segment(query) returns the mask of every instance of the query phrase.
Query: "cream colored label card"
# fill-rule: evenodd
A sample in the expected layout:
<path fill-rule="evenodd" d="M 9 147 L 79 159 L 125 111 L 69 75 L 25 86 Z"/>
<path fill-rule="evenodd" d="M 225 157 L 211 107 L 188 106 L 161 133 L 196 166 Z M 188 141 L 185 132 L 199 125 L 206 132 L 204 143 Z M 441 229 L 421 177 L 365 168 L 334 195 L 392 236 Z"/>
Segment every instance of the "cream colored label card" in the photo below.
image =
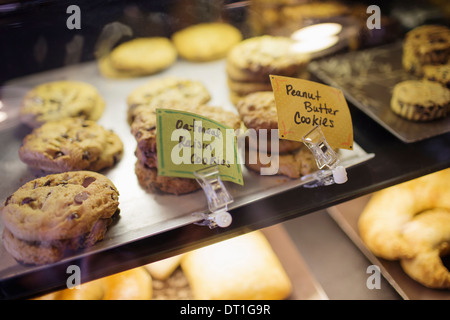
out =
<path fill-rule="evenodd" d="M 278 116 L 278 125 L 280 138 L 289 140 L 302 141 L 302 137 L 317 125 L 321 128 L 327 141 L 332 148 L 353 149 L 353 129 L 351 115 L 345 98 L 341 90 L 319 83 L 302 79 L 271 75 L 270 78 L 275 98 Z"/>

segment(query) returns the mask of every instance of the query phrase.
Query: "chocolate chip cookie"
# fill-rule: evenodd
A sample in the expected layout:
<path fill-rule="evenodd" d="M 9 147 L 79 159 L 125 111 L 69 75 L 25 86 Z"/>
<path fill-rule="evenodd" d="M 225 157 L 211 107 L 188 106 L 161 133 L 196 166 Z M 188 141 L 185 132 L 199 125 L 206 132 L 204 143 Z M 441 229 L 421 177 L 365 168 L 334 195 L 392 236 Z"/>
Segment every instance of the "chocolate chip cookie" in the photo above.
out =
<path fill-rule="evenodd" d="M 23 143 L 19 150 L 19 156 L 22 161 L 32 168 L 39 169 L 51 173 L 55 173 L 67 171 L 82 170 L 98 171 L 113 166 L 122 158 L 123 152 L 123 144 L 119 136 L 112 131 L 107 129 L 93 121 L 76 118 L 66 118 L 62 120 L 47 122 L 40 127 L 35 129 L 23 139 Z"/>
<path fill-rule="evenodd" d="M 3 243 L 8 252 L 18 261 L 28 264 L 42 264 L 53 263 L 60 260 L 68 254 L 80 249 L 92 246 L 97 242 L 103 239 L 105 233 L 113 218 L 118 215 L 119 193 L 113 183 L 106 177 L 98 173 L 87 171 L 76 171 L 49 175 L 28 182 L 7 198 L 0 211 L 4 227 L 3 234 Z"/>
<path fill-rule="evenodd" d="M 95 87 L 88 83 L 77 81 L 56 81 L 42 84 L 35 87 L 26 94 L 20 109 L 20 118 L 23 123 L 34 128 L 38 127 L 44 123 L 50 121 L 56 121 L 68 117 L 79 117 L 95 121 L 99 119 L 103 113 L 105 106 L 105 102 Z"/>
<path fill-rule="evenodd" d="M 401 117 L 409 120 L 422 122 L 442 118 L 448 114 L 450 107 L 450 90 L 440 84 L 439 83 L 427 80 L 407 80 L 399 83 L 394 87 L 391 102 L 391 107 L 392 111 Z"/>
<path fill-rule="evenodd" d="M 182 104 L 195 106 L 207 103 L 211 98 L 209 91 L 206 88 L 200 81 L 168 76 L 163 78 L 152 80 L 143 85 L 140 86 L 132 91 L 127 97 L 128 113 L 128 121 L 131 125 L 136 115 L 135 110 L 138 107 L 148 108 L 157 107 L 161 108 L 172 107 Z"/>
<path fill-rule="evenodd" d="M 135 172 L 141 185 L 145 190 L 150 191 L 158 190 L 169 193 L 178 194 L 182 194 L 194 191 L 201 187 L 194 179 L 157 176 L 157 148 L 156 111 L 156 107 L 146 107 L 141 109 L 137 109 L 136 117 L 131 126 L 131 131 L 135 138 L 137 143 L 135 154 L 137 158 Z M 195 106 L 191 105 L 180 105 L 168 109 L 175 109 L 199 114 L 224 124 L 231 128 L 236 129 L 240 128 L 241 124 L 241 120 L 237 114 L 218 107 L 206 105 Z"/>

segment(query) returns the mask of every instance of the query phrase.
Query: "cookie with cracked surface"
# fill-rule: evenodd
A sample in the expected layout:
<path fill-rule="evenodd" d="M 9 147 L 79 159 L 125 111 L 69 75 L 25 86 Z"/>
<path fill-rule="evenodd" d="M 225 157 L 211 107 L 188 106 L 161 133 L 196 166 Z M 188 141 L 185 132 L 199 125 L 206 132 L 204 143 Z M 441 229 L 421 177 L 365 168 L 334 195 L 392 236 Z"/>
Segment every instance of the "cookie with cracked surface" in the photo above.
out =
<path fill-rule="evenodd" d="M 97 242 L 103 239 L 104 235 L 114 216 L 118 215 L 119 193 L 113 183 L 106 176 L 90 171 L 78 171 L 48 175 L 28 182 L 7 198 L 0 210 L 1 217 L 5 228 L 3 234 L 3 242 L 8 252 L 18 261 L 28 264 L 44 264 L 56 262 L 61 259 L 67 254 L 76 250 L 92 246 Z"/>
<path fill-rule="evenodd" d="M 189 61 L 201 62 L 217 60 L 225 57 L 231 48 L 242 40 L 242 34 L 236 27 L 226 23 L 215 22 L 211 23 L 202 23 L 190 26 L 174 33 L 172 37 L 172 40 L 180 56 Z"/>
<path fill-rule="evenodd" d="M 95 87 L 88 83 L 77 81 L 55 81 L 42 84 L 35 87 L 26 94 L 20 108 L 20 118 L 23 123 L 31 127 L 36 128 L 49 121 L 56 121 L 68 117 L 80 117 L 86 119 L 95 121 L 99 119 L 103 113 L 105 106 L 105 102 Z"/>
<path fill-rule="evenodd" d="M 23 139 L 23 143 L 19 150 L 19 158 L 30 167 L 48 172 L 54 173 L 79 170 L 87 170 L 98 171 L 113 166 L 122 158 L 123 152 L 123 144 L 119 136 L 111 130 L 107 130 L 102 126 L 93 121 L 76 118 L 65 118 L 64 120 L 48 122 L 40 127 L 35 129 Z"/>
<path fill-rule="evenodd" d="M 157 107 L 161 108 L 174 107 L 180 105 L 190 105 L 195 106 L 207 103 L 211 98 L 209 91 L 207 89 L 202 82 L 195 80 L 168 76 L 166 77 L 152 80 L 134 89 L 127 97 L 128 113 L 128 123 L 132 123 L 136 115 L 135 109 L 138 107 L 149 108 L 153 108 Z"/>

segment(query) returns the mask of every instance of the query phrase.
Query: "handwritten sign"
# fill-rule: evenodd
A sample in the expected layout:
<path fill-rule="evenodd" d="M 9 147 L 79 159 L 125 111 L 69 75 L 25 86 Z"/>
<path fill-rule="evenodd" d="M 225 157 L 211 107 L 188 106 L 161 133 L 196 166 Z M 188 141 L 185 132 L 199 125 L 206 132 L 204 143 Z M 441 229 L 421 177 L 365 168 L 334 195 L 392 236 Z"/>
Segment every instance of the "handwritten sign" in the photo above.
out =
<path fill-rule="evenodd" d="M 320 126 L 329 145 L 334 148 L 353 149 L 353 130 L 351 117 L 346 100 L 343 94 L 339 89 L 311 81 L 287 77 L 271 75 L 270 77 L 277 107 L 279 135 L 281 139 L 301 141 L 303 136 L 316 126 Z"/>
<path fill-rule="evenodd" d="M 164 109 L 156 109 L 157 125 L 157 135 L 158 175 L 187 178 L 195 178 L 194 172 L 208 166 L 214 165 L 218 165 L 219 171 L 219 175 L 223 181 L 230 181 L 238 184 L 243 185 L 243 177 L 241 167 L 238 161 L 237 140 L 235 132 L 233 129 L 206 117 L 196 114 L 183 111 Z"/>

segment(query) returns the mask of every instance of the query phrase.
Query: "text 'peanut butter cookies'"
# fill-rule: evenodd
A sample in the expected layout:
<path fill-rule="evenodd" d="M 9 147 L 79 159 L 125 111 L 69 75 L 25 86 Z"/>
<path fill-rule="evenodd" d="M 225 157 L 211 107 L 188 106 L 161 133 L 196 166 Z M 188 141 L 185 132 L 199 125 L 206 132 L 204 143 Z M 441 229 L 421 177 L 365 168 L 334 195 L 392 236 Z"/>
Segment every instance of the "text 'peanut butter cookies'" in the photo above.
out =
<path fill-rule="evenodd" d="M 240 31 L 232 25 L 224 23 L 203 23 L 191 26 L 174 33 L 172 40 L 180 56 L 189 61 L 200 62 L 211 61 L 221 59 L 225 57 L 231 48 L 242 40 L 242 35 Z"/>
<path fill-rule="evenodd" d="M 408 80 L 399 83 L 394 87 L 391 102 L 391 108 L 393 112 L 405 119 L 419 122 L 428 121 L 445 117 L 449 113 L 450 105 L 450 90 L 436 82 L 425 80 Z"/>
<path fill-rule="evenodd" d="M 154 74 L 168 68 L 177 60 L 177 52 L 173 44 L 169 39 L 162 37 L 150 37 L 148 38 L 137 38 L 123 43 L 112 50 L 110 54 L 104 57 L 99 60 L 99 69 L 103 76 L 110 78 L 128 78 Z"/>
<path fill-rule="evenodd" d="M 3 243 L 8 252 L 18 261 L 28 264 L 43 264 L 52 263 L 62 259 L 65 255 L 76 250 L 92 246 L 97 242 L 103 239 L 104 235 L 114 216 L 118 214 L 119 193 L 113 183 L 107 178 L 101 174 L 89 171 L 78 171 L 50 175 L 33 180 L 25 184 L 10 196 L 6 200 L 0 211 L 4 226 L 3 237 Z"/>
<path fill-rule="evenodd" d="M 168 76 L 160 79 L 152 80 L 143 85 L 139 86 L 130 93 L 127 98 L 128 112 L 128 123 L 132 123 L 136 115 L 135 109 L 138 107 L 147 108 L 153 108 L 157 107 L 161 108 L 172 107 L 182 104 L 196 106 L 207 103 L 211 98 L 209 91 L 206 88 L 200 81 Z"/>
<path fill-rule="evenodd" d="M 97 121 L 103 113 L 105 107 L 105 103 L 96 88 L 87 83 L 78 81 L 56 81 L 42 84 L 35 87 L 26 94 L 20 109 L 20 118 L 23 123 L 33 128 L 38 127 L 46 122 L 59 120 L 68 117 L 80 117 L 85 119 Z"/>
<path fill-rule="evenodd" d="M 98 171 L 113 166 L 122 158 L 123 152 L 123 144 L 119 136 L 112 131 L 107 129 L 93 121 L 85 120 L 78 118 L 67 118 L 62 120 L 49 122 L 34 130 L 24 138 L 19 154 L 20 159 L 30 167 L 53 173 L 78 170 L 87 170 Z"/>

